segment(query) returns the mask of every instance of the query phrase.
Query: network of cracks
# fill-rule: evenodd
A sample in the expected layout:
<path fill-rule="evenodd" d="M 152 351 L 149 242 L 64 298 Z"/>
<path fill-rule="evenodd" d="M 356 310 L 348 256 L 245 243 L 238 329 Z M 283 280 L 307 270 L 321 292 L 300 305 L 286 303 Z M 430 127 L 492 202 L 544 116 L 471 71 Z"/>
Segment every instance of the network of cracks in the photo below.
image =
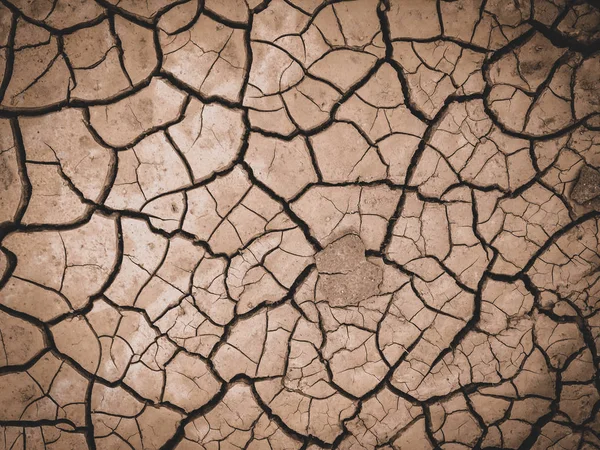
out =
<path fill-rule="evenodd" d="M 0 0 L 0 450 L 301 449 L 600 449 L 600 8 L 592 2 L 561 0 L 144 0 Z"/>

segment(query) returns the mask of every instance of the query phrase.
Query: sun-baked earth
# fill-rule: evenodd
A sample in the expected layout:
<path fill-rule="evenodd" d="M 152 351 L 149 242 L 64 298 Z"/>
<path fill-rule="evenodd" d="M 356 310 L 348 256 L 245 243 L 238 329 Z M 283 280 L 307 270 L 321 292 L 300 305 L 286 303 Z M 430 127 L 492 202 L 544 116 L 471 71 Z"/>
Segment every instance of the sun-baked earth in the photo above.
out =
<path fill-rule="evenodd" d="M 587 450 L 600 449 L 600 4 L 563 0 L 0 0 L 0 450 L 234 450 L 373 450 L 488 449 Z"/>

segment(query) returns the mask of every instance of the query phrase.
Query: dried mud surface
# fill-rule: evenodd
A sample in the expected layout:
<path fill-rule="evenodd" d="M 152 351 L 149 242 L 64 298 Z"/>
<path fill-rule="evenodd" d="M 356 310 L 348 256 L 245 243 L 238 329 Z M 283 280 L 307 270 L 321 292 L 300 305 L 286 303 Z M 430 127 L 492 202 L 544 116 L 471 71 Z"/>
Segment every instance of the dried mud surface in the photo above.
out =
<path fill-rule="evenodd" d="M 557 0 L 0 0 L 0 449 L 96 450 L 363 449 L 598 449 L 600 442 L 600 6 L 593 2 Z"/>

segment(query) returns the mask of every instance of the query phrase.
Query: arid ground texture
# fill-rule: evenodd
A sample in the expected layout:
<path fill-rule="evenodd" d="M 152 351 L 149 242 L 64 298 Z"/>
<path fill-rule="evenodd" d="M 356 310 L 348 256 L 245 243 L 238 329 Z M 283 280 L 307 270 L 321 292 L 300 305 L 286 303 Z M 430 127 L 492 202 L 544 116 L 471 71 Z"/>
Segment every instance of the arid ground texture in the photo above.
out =
<path fill-rule="evenodd" d="M 600 449 L 600 3 L 564 0 L 0 0 L 0 450 L 325 450 Z"/>

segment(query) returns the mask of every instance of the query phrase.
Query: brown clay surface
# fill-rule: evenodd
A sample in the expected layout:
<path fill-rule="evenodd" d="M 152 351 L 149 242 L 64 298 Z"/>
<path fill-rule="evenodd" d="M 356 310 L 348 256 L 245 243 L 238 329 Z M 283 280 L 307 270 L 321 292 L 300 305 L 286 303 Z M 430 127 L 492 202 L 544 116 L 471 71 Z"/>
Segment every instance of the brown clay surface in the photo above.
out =
<path fill-rule="evenodd" d="M 0 450 L 153 450 L 473 449 L 592 450 L 600 447 L 600 5 L 574 0 L 0 0 Z"/>

